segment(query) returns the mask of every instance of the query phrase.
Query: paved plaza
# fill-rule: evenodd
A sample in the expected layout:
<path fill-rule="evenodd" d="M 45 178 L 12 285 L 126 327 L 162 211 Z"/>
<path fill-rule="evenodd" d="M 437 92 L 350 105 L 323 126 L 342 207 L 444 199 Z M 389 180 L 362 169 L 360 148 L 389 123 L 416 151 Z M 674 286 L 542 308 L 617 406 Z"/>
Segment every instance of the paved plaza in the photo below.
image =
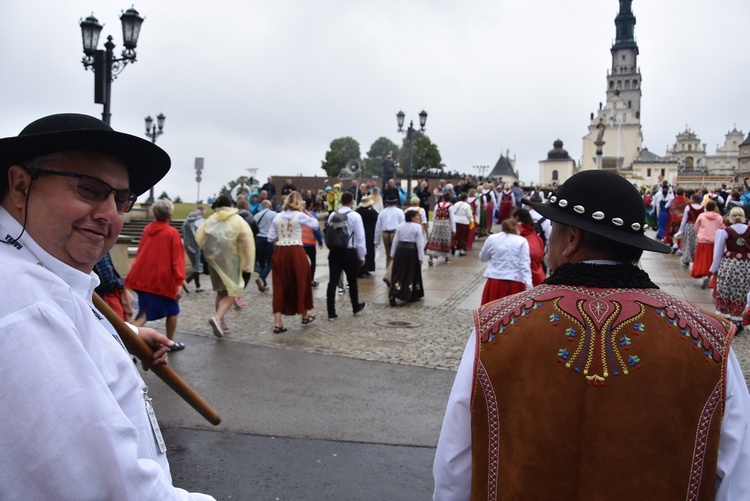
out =
<path fill-rule="evenodd" d="M 176 339 L 186 343 L 187 348 L 170 356 L 170 364 L 221 414 L 223 421 L 218 427 L 211 426 L 150 374 L 145 376 L 167 439 L 176 485 L 209 493 L 220 499 L 362 499 L 429 499 L 432 491 L 431 465 L 444 410 L 454 375 L 471 328 L 471 309 L 478 307 L 484 282 L 479 241 L 468 255 L 422 268 L 426 297 L 422 302 L 394 308 L 388 305 L 387 287 L 382 279 L 386 259 L 380 257 L 374 277 L 359 280 L 360 300 L 369 302 L 368 309 L 353 317 L 348 295 L 337 296 L 337 320 L 329 323 L 324 306 L 328 274 L 326 249 L 318 250 L 316 278 L 321 284 L 314 292 L 317 318 L 311 325 L 300 325 L 300 317 L 283 317 L 288 333 L 272 334 L 271 291 L 260 293 L 251 281 L 244 298 L 248 306 L 226 315 L 231 331 L 222 339 L 215 338 L 207 321 L 214 310 L 214 292 L 190 293 L 182 299 Z M 661 288 L 713 312 L 712 291 L 700 289 L 700 281 L 692 278 L 677 256 L 645 252 L 641 265 Z M 733 343 L 746 377 L 750 376 L 750 335 L 740 334 Z M 161 330 L 164 322 L 151 323 Z M 202 285 L 211 286 L 207 275 Z"/>

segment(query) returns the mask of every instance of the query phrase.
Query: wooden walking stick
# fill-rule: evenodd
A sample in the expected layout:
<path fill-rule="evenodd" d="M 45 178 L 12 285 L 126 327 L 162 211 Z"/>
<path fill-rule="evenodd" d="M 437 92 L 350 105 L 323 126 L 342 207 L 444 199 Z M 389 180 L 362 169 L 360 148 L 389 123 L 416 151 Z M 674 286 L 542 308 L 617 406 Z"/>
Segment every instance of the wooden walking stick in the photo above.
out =
<path fill-rule="evenodd" d="M 113 325 L 129 352 L 137 357 L 149 367 L 153 372 L 209 422 L 215 426 L 221 423 L 221 418 L 211 406 L 194 390 L 168 365 L 152 365 L 153 351 L 144 340 L 134 333 L 125 323 L 109 306 L 101 297 L 94 293 L 92 298 L 94 305 L 109 321 Z"/>

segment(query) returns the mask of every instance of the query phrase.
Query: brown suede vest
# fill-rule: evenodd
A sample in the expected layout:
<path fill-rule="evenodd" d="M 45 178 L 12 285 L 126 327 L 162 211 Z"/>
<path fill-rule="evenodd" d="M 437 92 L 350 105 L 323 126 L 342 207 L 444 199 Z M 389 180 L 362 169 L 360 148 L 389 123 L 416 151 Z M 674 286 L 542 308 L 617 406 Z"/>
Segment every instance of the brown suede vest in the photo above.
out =
<path fill-rule="evenodd" d="M 730 324 L 658 289 L 609 289 L 559 285 L 545 285 L 486 305 L 474 312 L 477 340 L 471 408 L 472 424 L 472 499 L 518 499 L 593 500 L 644 499 L 673 500 L 713 499 L 720 430 L 725 398 L 726 359 L 734 329 Z"/>

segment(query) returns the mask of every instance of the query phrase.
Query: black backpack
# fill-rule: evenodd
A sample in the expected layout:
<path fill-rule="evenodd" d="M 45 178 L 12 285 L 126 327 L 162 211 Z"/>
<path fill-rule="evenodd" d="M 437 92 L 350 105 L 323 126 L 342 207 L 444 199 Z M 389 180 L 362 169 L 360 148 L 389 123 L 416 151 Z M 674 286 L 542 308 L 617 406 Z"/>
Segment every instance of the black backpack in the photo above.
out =
<path fill-rule="evenodd" d="M 326 244 L 329 249 L 340 249 L 347 248 L 352 237 L 348 229 L 347 216 L 336 210 L 327 226 L 325 236 L 325 240 Z"/>
<path fill-rule="evenodd" d="M 542 225 L 547 220 L 546 216 L 541 218 L 535 222 L 533 227 L 536 234 L 539 235 L 542 240 L 543 243 L 546 247 L 546 237 L 545 232 Z"/>

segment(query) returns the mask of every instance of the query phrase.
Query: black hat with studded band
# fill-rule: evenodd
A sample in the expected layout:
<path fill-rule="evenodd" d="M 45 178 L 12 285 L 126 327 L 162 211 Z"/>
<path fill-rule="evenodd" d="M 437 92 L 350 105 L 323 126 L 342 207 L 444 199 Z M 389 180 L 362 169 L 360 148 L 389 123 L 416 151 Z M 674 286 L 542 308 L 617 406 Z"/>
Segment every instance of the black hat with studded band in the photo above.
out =
<path fill-rule="evenodd" d="M 670 254 L 671 248 L 645 235 L 645 212 L 641 195 L 631 183 L 621 176 L 612 172 L 596 170 L 587 170 L 574 175 L 549 196 L 545 203 L 533 202 L 524 198 L 523 203 L 532 207 L 540 214 L 550 220 L 581 229 L 623 244 L 645 250 Z"/>
<path fill-rule="evenodd" d="M 108 154 L 122 159 L 128 167 L 129 189 L 137 195 L 144 193 L 164 177 L 169 170 L 171 161 L 167 153 L 150 141 L 128 134 L 115 131 L 106 123 L 96 118 L 85 115 L 72 113 L 51 115 L 37 120 L 26 126 L 17 136 L 0 139 L 0 173 L 5 173 L 11 165 L 19 164 L 37 157 L 64 151 L 84 151 Z"/>

